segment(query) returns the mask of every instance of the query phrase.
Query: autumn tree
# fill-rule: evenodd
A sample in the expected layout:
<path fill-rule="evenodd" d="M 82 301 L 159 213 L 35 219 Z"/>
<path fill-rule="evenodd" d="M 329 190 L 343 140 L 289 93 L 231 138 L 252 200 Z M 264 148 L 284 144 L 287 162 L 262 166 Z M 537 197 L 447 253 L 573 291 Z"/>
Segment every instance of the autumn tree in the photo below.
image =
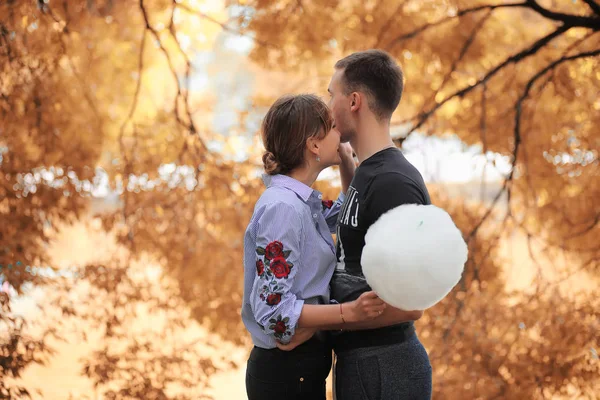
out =
<path fill-rule="evenodd" d="M 76 4 L 69 1 L 14 1 L 0 3 L 0 128 L 1 169 L 0 180 L 1 241 L 0 278 L 13 289 L 0 292 L 2 335 L 0 339 L 0 398 L 22 398 L 29 391 L 14 381 L 30 363 L 40 363 L 51 354 L 46 340 L 49 335 L 61 336 L 55 323 L 66 317 L 91 321 L 101 334 L 97 353 L 83 364 L 82 372 L 110 398 L 202 398 L 207 378 L 217 367 L 196 350 L 208 347 L 210 343 L 175 344 L 169 328 L 159 335 L 146 332 L 134 337 L 128 332 L 140 305 L 167 314 L 166 326 L 185 328 L 194 319 L 238 343 L 243 339 L 237 310 L 240 299 L 239 276 L 231 271 L 241 256 L 239 233 L 259 185 L 245 177 L 248 167 L 242 163 L 234 165 L 207 149 L 205 142 L 212 137 L 206 121 L 211 99 L 192 98 L 188 89 L 192 65 L 190 52 L 183 43 L 180 28 L 195 52 L 207 47 L 224 28 L 215 18 L 168 1 L 82 2 Z M 65 276 L 48 260 L 46 249 L 52 235 L 60 225 L 80 219 L 88 212 L 91 189 L 99 178 L 97 166 L 108 174 L 110 189 L 121 195 L 122 208 L 102 215 L 104 229 L 114 233 L 127 256 L 110 258 L 102 264 L 79 265 Z M 11 290 L 23 295 L 27 287 L 52 284 L 48 311 L 61 311 L 41 336 L 30 336 L 24 326 L 27 321 L 11 312 Z M 162 264 L 167 272 L 154 287 L 133 265 L 138 260 L 151 260 Z M 80 285 L 88 285 L 88 292 L 72 297 Z M 197 22 L 201 19 L 211 24 L 198 33 Z M 175 386 L 187 388 L 190 395 L 170 390 Z M 165 87 L 155 84 L 159 78 L 166 79 Z M 166 174 L 160 166 L 174 165 Z"/>
<path fill-rule="evenodd" d="M 516 3 L 397 1 L 248 1 L 208 13 L 195 2 L 159 0 L 47 1 L 10 0 L 0 3 L 0 260 L 0 278 L 20 294 L 32 286 L 51 285 L 54 295 L 47 309 L 76 320 L 91 321 L 101 336 L 95 354 L 82 365 L 82 372 L 109 398 L 197 398 L 203 394 L 207 377 L 218 368 L 198 350 L 207 343 L 174 343 L 173 330 L 198 321 L 234 344 L 248 343 L 239 317 L 243 231 L 262 188 L 258 158 L 236 163 L 210 148 L 224 140 L 212 131 L 213 97 L 191 91 L 197 53 L 219 51 L 233 61 L 237 55 L 212 47 L 225 32 L 253 37 L 252 63 L 243 66 L 257 72 L 260 90 L 252 108 L 239 110 L 236 132 L 256 129 L 252 122 L 281 91 L 325 91 L 335 60 L 356 49 L 383 47 L 400 60 L 407 75 L 406 93 L 394 121 L 399 143 L 415 131 L 431 135 L 456 134 L 462 141 L 511 157 L 512 167 L 491 207 L 466 205 L 434 191 L 435 202 L 449 210 L 468 241 L 471 254 L 463 281 L 453 293 L 420 321 L 420 333 L 434 361 L 436 398 L 536 398 L 562 393 L 593 397 L 598 390 L 597 334 L 597 299 L 561 294 L 556 283 L 541 278 L 527 293 L 511 293 L 504 285 L 497 248 L 504 229 L 520 229 L 550 257 L 559 252 L 571 258 L 565 275 L 582 268 L 592 280 L 598 276 L 598 182 L 598 65 L 598 7 L 593 0 L 557 5 L 531 1 Z M 46 248 L 59 224 L 87 217 L 90 189 L 99 178 L 98 168 L 106 172 L 111 190 L 119 195 L 119 207 L 101 215 L 102 229 L 114 234 L 122 252 L 99 263 L 77 266 L 61 279 L 34 266 L 49 265 Z M 51 356 L 47 338 L 61 334 L 50 322 L 36 338 L 24 326 L 26 320 L 11 313 L 11 294 L 0 292 L 0 398 L 23 398 L 27 389 L 8 378 L 17 377 L 27 366 Z M 164 333 L 129 332 L 141 309 L 166 315 Z M 155 262 L 162 267 L 158 280 L 149 277 L 145 265 Z M 332 197 L 338 189 L 319 182 L 319 188 Z M 499 209 L 503 193 L 508 195 L 507 209 Z M 273 85 L 277 77 L 287 85 Z"/>
<path fill-rule="evenodd" d="M 0 263 L 2 281 L 9 283 L 20 294 L 27 283 L 38 285 L 45 283 L 43 278 L 29 267 L 48 262 L 43 245 L 49 240 L 47 226 L 54 221 L 78 217 L 84 206 L 84 199 L 76 195 L 76 183 L 70 177 L 75 174 L 82 179 L 91 179 L 94 170 L 89 167 L 99 155 L 102 136 L 99 131 L 101 120 L 96 117 L 94 105 L 85 100 L 85 92 L 78 99 L 68 92 L 84 89 L 73 85 L 76 79 L 57 72 L 70 70 L 69 59 L 64 58 L 64 44 L 58 35 L 38 35 L 35 39 L 28 36 L 35 31 L 52 32 L 53 21 L 49 18 L 40 19 L 30 17 L 40 13 L 33 2 L 3 2 L 0 6 L 0 110 L 0 147 L 2 151 L 0 181 L 0 209 L 2 221 Z M 0 295 L 2 306 L 0 317 L 2 347 L 0 369 L 0 398 L 20 398 L 27 393 L 25 387 L 7 387 L 7 377 L 18 377 L 23 368 L 32 362 L 41 362 L 48 351 L 44 337 L 54 332 L 48 328 L 41 339 L 31 338 L 24 330 L 26 322 L 23 317 L 12 315 L 10 296 L 4 291 Z"/>

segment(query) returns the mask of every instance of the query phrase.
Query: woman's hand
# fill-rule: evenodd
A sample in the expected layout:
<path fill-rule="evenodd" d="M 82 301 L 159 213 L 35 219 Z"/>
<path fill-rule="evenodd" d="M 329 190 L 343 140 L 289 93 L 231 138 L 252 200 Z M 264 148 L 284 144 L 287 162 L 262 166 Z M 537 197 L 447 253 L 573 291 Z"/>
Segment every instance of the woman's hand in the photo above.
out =
<path fill-rule="evenodd" d="M 353 154 L 353 150 L 349 142 L 345 143 L 340 143 L 339 148 L 339 152 L 341 160 L 342 158 L 342 163 L 349 162 L 353 165 L 355 164 Z"/>
<path fill-rule="evenodd" d="M 345 322 L 360 322 L 374 319 L 375 318 L 382 314 L 386 306 L 385 302 L 379 298 L 375 292 L 370 291 L 362 294 L 358 299 L 351 302 L 345 303 L 342 304 L 342 314 Z"/>
<path fill-rule="evenodd" d="M 341 162 L 339 171 L 342 185 L 342 189 L 343 193 L 347 193 L 348 188 L 354 176 L 356 168 L 356 163 L 353 156 L 353 149 L 349 143 L 340 143 L 339 147 L 339 151 Z"/>
<path fill-rule="evenodd" d="M 311 328 L 297 328 L 292 338 L 289 343 L 285 344 L 278 341 L 276 342 L 276 346 L 281 350 L 288 351 L 292 350 L 298 346 L 312 338 L 312 337 L 316 332 L 318 330 Z"/>

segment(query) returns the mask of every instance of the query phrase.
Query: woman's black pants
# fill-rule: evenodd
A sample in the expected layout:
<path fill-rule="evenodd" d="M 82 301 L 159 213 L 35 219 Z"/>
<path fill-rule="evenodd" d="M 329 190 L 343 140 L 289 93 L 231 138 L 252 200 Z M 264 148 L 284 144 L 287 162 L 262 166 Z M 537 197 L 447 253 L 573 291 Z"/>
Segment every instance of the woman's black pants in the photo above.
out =
<path fill-rule="evenodd" d="M 327 342 L 314 338 L 288 352 L 277 349 L 265 349 L 254 347 L 251 352 L 247 365 L 246 376 L 246 389 L 249 400 L 326 400 L 326 379 L 330 372 L 332 364 L 332 351 Z"/>

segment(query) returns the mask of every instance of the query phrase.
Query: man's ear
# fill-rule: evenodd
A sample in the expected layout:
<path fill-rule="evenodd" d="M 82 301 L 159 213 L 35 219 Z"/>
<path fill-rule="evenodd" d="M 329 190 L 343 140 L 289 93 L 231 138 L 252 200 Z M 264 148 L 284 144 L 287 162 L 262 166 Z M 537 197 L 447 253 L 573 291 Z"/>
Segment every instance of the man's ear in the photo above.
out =
<path fill-rule="evenodd" d="M 350 94 L 350 98 L 351 112 L 355 112 L 359 110 L 362 104 L 362 95 L 358 92 L 353 92 Z"/>

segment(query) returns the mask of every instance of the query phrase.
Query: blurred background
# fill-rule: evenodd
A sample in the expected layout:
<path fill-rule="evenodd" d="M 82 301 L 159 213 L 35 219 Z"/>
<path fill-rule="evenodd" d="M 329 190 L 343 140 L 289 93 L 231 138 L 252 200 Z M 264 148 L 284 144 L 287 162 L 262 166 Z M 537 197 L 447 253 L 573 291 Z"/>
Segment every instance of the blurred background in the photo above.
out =
<path fill-rule="evenodd" d="M 406 77 L 405 93 L 391 127 L 397 143 L 425 177 L 435 204 L 449 210 L 471 249 L 463 278 L 451 294 L 416 323 L 419 334 L 430 355 L 434 373 L 434 399 L 600 399 L 600 302 L 596 288 L 600 277 L 600 3 L 596 0 L 526 0 L 519 2 L 488 0 L 78 0 L 0 0 L 0 399 L 245 399 L 244 368 L 251 344 L 240 321 L 243 232 L 262 189 L 259 126 L 266 109 L 279 95 L 311 91 L 325 97 L 334 62 L 355 50 L 385 48 L 402 64 Z M 336 169 L 323 172 L 317 187 L 332 198 L 340 190 Z"/>

